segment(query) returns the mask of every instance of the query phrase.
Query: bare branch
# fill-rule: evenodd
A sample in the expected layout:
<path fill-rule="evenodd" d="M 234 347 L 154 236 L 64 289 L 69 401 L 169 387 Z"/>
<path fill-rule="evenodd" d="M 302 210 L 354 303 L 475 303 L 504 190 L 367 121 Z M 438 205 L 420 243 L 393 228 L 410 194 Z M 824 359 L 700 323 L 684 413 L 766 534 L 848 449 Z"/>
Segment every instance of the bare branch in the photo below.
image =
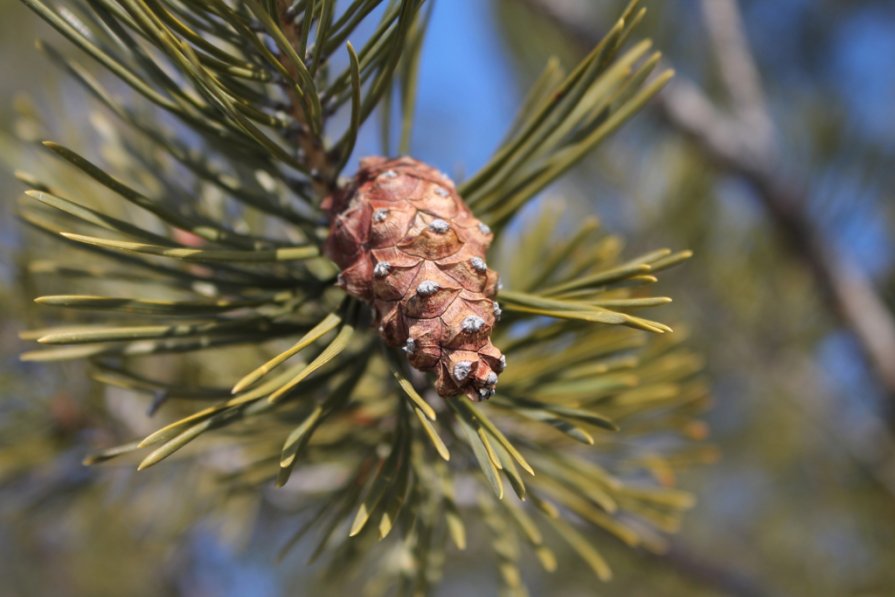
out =
<path fill-rule="evenodd" d="M 719 591 L 723 594 L 735 597 L 768 597 L 777 596 L 782 597 L 783 593 L 760 582 L 754 577 L 730 568 L 723 564 L 705 557 L 705 553 L 695 553 L 680 541 L 674 541 L 666 553 L 652 556 L 654 560 L 671 568 L 679 574 Z"/>
<path fill-rule="evenodd" d="M 737 112 L 732 116 L 725 114 L 693 83 L 677 80 L 656 98 L 659 109 L 670 126 L 691 139 L 702 152 L 722 170 L 749 183 L 781 237 L 812 274 L 830 309 L 855 338 L 873 375 L 890 399 L 888 418 L 895 425 L 895 319 L 864 272 L 834 250 L 832 242 L 823 236 L 806 211 L 811 202 L 807 182 L 785 179 L 776 167 L 779 150 L 773 138 L 773 125 L 765 107 L 759 75 L 744 35 L 739 11 L 734 0 L 704 0 L 705 14 L 722 73 Z M 585 20 L 566 10 L 568 3 L 553 3 L 546 0 L 521 0 L 526 6 L 552 21 L 585 47 L 591 47 L 598 37 Z"/>
<path fill-rule="evenodd" d="M 752 56 L 745 33 L 741 16 L 735 0 L 702 0 L 702 8 L 706 25 L 718 64 L 720 76 L 729 93 L 734 114 L 749 132 L 747 139 L 755 143 L 754 149 L 764 152 L 776 150 L 773 136 L 774 126 L 768 112 L 759 72 Z"/>

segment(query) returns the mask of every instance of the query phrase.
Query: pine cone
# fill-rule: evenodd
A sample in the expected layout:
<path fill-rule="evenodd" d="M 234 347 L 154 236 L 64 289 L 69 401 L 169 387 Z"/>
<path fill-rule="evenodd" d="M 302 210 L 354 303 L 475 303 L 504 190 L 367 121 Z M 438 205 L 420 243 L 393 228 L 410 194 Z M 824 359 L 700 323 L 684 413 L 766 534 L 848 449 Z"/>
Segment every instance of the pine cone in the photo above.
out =
<path fill-rule="evenodd" d="M 505 366 L 505 359 L 489 338 L 501 311 L 493 298 L 497 293 L 498 274 L 486 266 L 485 255 L 494 235 L 488 227 L 475 218 L 444 173 L 409 157 L 394 159 L 372 157 L 361 160 L 361 168 L 350 183 L 323 203 L 331 217 L 331 228 L 325 251 L 342 269 L 337 285 L 373 306 L 382 339 L 390 346 L 403 347 L 412 366 L 421 371 L 435 371 L 437 392 L 444 398 L 462 393 L 477 401 L 491 397 L 499 374 Z"/>

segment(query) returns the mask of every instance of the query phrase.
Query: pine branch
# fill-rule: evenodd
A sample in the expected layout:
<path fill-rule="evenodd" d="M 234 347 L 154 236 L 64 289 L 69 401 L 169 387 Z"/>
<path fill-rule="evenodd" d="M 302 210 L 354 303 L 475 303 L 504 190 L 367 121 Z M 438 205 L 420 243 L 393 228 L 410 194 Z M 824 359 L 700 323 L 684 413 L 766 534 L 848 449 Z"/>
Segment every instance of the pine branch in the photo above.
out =
<path fill-rule="evenodd" d="M 371 581 L 425 592 L 441 571 L 447 539 L 466 547 L 461 508 L 487 523 L 500 559 L 500 576 L 507 590 L 520 590 L 516 545 L 523 536 L 548 571 L 557 566 L 544 535 L 565 540 L 602 579 L 610 573 L 589 528 L 630 545 L 658 548 L 660 542 L 628 521 L 672 533 L 694 500 L 672 486 L 676 470 L 714 457 L 698 417 L 709 401 L 699 374 L 701 359 L 681 345 L 687 335 L 633 313 L 670 302 L 646 293 L 658 273 L 687 259 L 690 253 L 661 250 L 623 260 L 619 242 L 588 221 L 566 239 L 560 211 L 544 209 L 536 222 L 517 219 L 520 209 L 638 111 L 669 79 L 669 70 L 653 76 L 660 55 L 632 37 L 643 14 L 633 0 L 612 30 L 568 75 L 552 61 L 495 157 L 464 186 L 465 202 L 446 175 L 411 158 L 368 158 L 349 183 L 338 182 L 364 121 L 397 96 L 402 107 L 401 146 L 409 142 L 415 77 L 426 19 L 421 0 L 354 0 L 337 10 L 334 0 L 93 1 L 56 11 L 40 0 L 23 1 L 108 72 L 97 76 L 68 55 L 42 44 L 50 59 L 76 79 L 117 122 L 83 154 L 51 141 L 41 147 L 60 160 L 39 174 L 19 176 L 29 188 L 19 212 L 27 224 L 73 249 L 34 263 L 34 274 L 58 276 L 66 288 L 36 300 L 59 311 L 58 326 L 22 334 L 48 347 L 22 356 L 30 360 L 90 359 L 93 379 L 147 397 L 150 413 L 164 420 L 141 439 L 97 450 L 86 463 L 136 458 L 139 469 L 185 463 L 218 480 L 221 494 L 253 493 L 317 467 L 329 483 L 322 491 L 302 485 L 295 492 L 312 516 L 289 544 L 316 533 L 312 559 L 326 558 L 326 575 L 341 578 L 349 558 L 411 562 L 407 567 L 378 566 Z M 222 476 L 187 452 L 219 446 L 238 451 L 244 464 Z M 349 42 L 360 23 L 382 4 L 383 11 L 357 51 Z M 339 109 L 350 115 L 335 142 L 328 142 Z M 189 376 L 182 378 L 157 358 L 173 354 Z M 336 74 L 331 57 L 344 46 L 349 63 Z M 123 94 L 109 94 L 106 78 L 120 79 Z M 497 274 L 485 260 L 505 271 L 502 296 Z M 455 479 L 467 489 L 454 496 Z M 496 236 L 500 248 L 485 255 Z"/>

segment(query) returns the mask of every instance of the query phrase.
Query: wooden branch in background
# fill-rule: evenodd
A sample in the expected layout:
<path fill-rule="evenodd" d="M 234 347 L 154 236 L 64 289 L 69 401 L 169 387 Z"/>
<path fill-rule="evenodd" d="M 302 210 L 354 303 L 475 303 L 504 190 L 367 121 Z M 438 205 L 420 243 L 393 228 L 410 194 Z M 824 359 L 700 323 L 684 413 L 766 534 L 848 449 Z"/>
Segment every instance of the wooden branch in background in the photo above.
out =
<path fill-rule="evenodd" d="M 687 579 L 698 581 L 701 585 L 718 590 L 721 594 L 732 597 L 783 597 L 783 593 L 762 584 L 754 577 L 720 563 L 706 558 L 704 554 L 691 551 L 685 545 L 678 541 L 673 541 L 667 552 L 660 554 L 645 554 L 659 564 L 668 567 Z"/>
<path fill-rule="evenodd" d="M 774 137 L 774 127 L 765 103 L 760 76 L 745 36 L 738 7 L 734 0 L 702 0 L 705 20 L 723 82 L 731 99 L 733 113 L 723 112 L 694 84 L 679 77 L 657 96 L 656 103 L 665 120 L 673 129 L 689 138 L 723 173 L 739 177 L 751 186 L 781 238 L 812 275 L 830 310 L 851 333 L 878 384 L 888 397 L 887 420 L 895 428 L 895 319 L 866 274 L 835 249 L 833 240 L 825 238 L 808 213 L 811 202 L 808 183 L 784 177 L 777 167 L 780 148 Z M 544 0 L 520 0 L 524 5 L 549 20 L 587 49 L 594 45 L 599 37 L 590 25 L 575 15 L 573 3 Z"/>

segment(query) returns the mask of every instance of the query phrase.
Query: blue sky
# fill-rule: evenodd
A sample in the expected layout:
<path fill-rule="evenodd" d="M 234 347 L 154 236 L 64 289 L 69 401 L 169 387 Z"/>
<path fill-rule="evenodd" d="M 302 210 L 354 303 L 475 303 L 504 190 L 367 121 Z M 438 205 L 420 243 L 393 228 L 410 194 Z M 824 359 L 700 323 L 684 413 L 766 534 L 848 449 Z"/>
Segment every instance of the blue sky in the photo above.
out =
<path fill-rule="evenodd" d="M 412 143 L 414 156 L 460 178 L 473 172 L 486 162 L 507 130 L 519 104 L 519 93 L 510 59 L 503 50 L 491 3 L 478 0 L 442 0 L 435 5 L 421 60 L 416 123 L 426 123 L 426 129 L 416 128 Z M 355 157 L 380 153 L 378 126 L 368 126 L 361 138 Z"/>

